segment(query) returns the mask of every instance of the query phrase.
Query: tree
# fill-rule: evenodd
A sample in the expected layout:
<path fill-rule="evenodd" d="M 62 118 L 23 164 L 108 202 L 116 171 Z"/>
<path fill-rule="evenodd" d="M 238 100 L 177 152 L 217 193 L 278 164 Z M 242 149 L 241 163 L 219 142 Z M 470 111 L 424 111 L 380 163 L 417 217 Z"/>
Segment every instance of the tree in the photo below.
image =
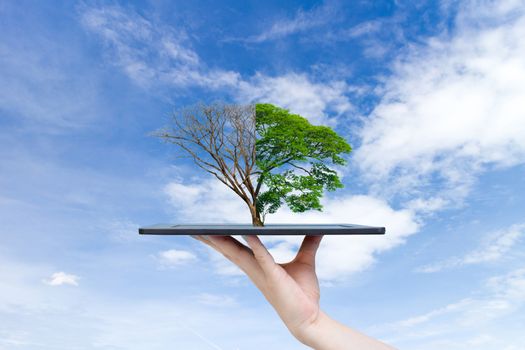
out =
<path fill-rule="evenodd" d="M 302 212 L 311 209 L 322 210 L 320 199 L 325 189 L 331 191 L 343 186 L 334 170 L 328 167 L 327 163 L 342 165 L 346 162 L 339 154 L 351 152 L 351 147 L 329 127 L 312 125 L 304 118 L 270 104 L 244 105 L 230 105 L 217 103 L 210 105 L 200 104 L 183 110 L 173 115 L 171 125 L 153 134 L 176 145 L 202 169 L 211 174 L 237 194 L 248 205 L 254 226 L 263 226 L 266 215 L 277 211 L 284 202 L 295 212 Z"/>

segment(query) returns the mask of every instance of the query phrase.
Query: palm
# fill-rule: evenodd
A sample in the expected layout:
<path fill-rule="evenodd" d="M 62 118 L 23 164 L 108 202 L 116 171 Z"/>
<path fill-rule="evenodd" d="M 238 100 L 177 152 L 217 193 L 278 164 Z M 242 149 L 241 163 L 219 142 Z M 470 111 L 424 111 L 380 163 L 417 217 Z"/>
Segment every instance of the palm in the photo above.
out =
<path fill-rule="evenodd" d="M 317 317 L 319 313 L 319 303 L 320 295 L 319 284 L 315 272 L 314 266 L 300 261 L 294 260 L 288 263 L 279 264 L 286 275 L 282 277 L 281 282 L 278 287 L 281 291 L 284 290 L 287 295 L 282 299 L 286 304 L 286 314 L 281 316 L 289 328 L 296 328 L 308 322 L 313 322 Z"/>
<path fill-rule="evenodd" d="M 318 304 L 319 302 L 320 292 L 318 280 L 316 275 L 314 266 L 306 263 L 293 260 L 288 263 L 279 264 L 288 275 L 291 279 L 290 283 L 294 283 L 298 285 L 298 286 L 307 298 L 313 303 Z"/>
<path fill-rule="evenodd" d="M 300 328 L 306 324 L 315 321 L 319 313 L 319 306 L 320 292 L 318 280 L 315 271 L 315 252 L 320 241 L 320 237 L 307 237 L 303 243 L 296 257 L 291 262 L 280 264 L 273 264 L 273 268 L 268 269 L 261 290 L 267 299 L 275 308 L 287 326 L 292 330 Z"/>

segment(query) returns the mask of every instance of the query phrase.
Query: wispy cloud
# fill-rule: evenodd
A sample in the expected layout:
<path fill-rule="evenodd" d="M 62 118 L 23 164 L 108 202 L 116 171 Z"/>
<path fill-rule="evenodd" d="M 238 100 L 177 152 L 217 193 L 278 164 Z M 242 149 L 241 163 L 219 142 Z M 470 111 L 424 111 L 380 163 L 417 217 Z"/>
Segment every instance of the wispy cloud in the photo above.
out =
<path fill-rule="evenodd" d="M 252 102 L 271 102 L 293 110 L 318 123 L 332 123 L 336 121 L 335 116 L 351 111 L 353 107 L 347 95 L 351 88 L 342 80 L 319 81 L 305 73 L 287 73 L 283 75 L 269 76 L 258 72 L 250 77 L 242 77 L 239 72 L 210 67 L 200 59 L 182 29 L 162 25 L 121 7 L 85 8 L 82 17 L 82 22 L 87 29 L 102 38 L 108 50 L 109 59 L 136 83 L 145 88 L 158 86 L 179 87 L 177 88 L 197 86 L 210 90 L 220 89 L 233 99 L 243 103 Z"/>
<path fill-rule="evenodd" d="M 229 295 L 220 295 L 208 293 L 200 293 L 194 298 L 201 304 L 216 307 L 230 307 L 238 305 L 238 304 L 235 298 Z"/>
<path fill-rule="evenodd" d="M 336 3 L 332 2 L 326 2 L 321 5 L 314 7 L 307 11 L 299 9 L 292 18 L 282 18 L 275 21 L 270 25 L 268 26 L 269 28 L 256 35 L 247 38 L 245 41 L 257 43 L 267 41 L 280 39 L 294 34 L 303 32 L 326 24 L 333 21 L 337 16 L 337 10 Z"/>
<path fill-rule="evenodd" d="M 453 338 L 452 334 L 471 334 L 472 338 L 476 335 L 483 334 L 490 335 L 495 323 L 499 320 L 508 315 L 521 312 L 525 303 L 525 269 L 517 269 L 503 275 L 493 277 L 487 280 L 483 288 L 479 291 L 477 296 L 469 297 L 436 310 L 392 324 L 400 338 L 427 338 L 430 344 L 438 345 L 443 338 Z M 499 344 L 510 344 L 509 340 L 501 339 L 491 336 L 484 348 L 492 348 Z M 455 344 L 452 349 L 461 348 L 460 344 Z M 519 337 L 513 340 L 520 343 Z M 437 346 L 431 346 L 431 348 L 440 348 Z"/>
<path fill-rule="evenodd" d="M 350 28 L 344 30 L 339 33 L 343 35 L 343 37 L 350 38 L 356 38 L 376 33 L 383 27 L 383 22 L 379 20 L 371 20 L 364 22 L 360 23 Z"/>
<path fill-rule="evenodd" d="M 209 69 L 200 59 L 189 43 L 187 35 L 181 28 L 175 29 L 171 27 L 152 22 L 142 16 L 118 6 L 82 9 L 81 18 L 84 26 L 90 31 L 100 36 L 109 51 L 111 61 L 118 66 L 134 81 L 138 84 L 147 87 L 164 84 L 181 87 L 194 86 L 203 86 L 214 89 L 235 84 L 239 78 L 238 73 L 219 69 Z"/>
<path fill-rule="evenodd" d="M 390 339 L 400 344 L 409 344 L 416 339 L 420 341 L 424 340 L 429 349 L 440 349 L 446 343 L 444 339 L 450 340 L 449 349 L 463 349 L 465 342 L 472 342 L 481 341 L 478 336 L 482 333 L 490 337 L 482 342 L 486 349 L 494 348 L 501 344 L 509 344 L 509 339 L 499 339 L 490 335 L 493 331 L 498 332 L 495 326 L 503 317 L 520 312 L 525 304 L 525 269 L 519 268 L 504 274 L 487 279 L 480 289 L 472 292 L 472 295 L 433 310 L 385 325 L 374 327 L 375 331 L 379 331 L 385 334 L 390 334 Z M 517 345 L 520 341 L 519 337 L 515 340 Z M 458 335 L 460 336 L 463 341 L 458 341 Z"/>
<path fill-rule="evenodd" d="M 353 50 L 358 49 L 367 60 L 367 62 L 386 59 L 388 57 L 394 57 L 401 48 L 411 45 L 408 33 L 414 30 L 415 22 L 408 19 L 405 12 L 401 10 L 404 6 L 396 6 L 393 14 L 367 20 L 353 24 L 327 26 L 315 31 L 307 38 L 303 39 L 304 43 L 314 44 L 331 49 L 336 46 L 343 44 L 351 43 Z M 348 65 L 353 64 L 349 61 Z"/>
<path fill-rule="evenodd" d="M 461 257 L 455 257 L 420 267 L 421 268 L 416 269 L 417 272 L 430 273 L 441 271 L 445 269 L 469 265 L 498 261 L 504 258 L 507 254 L 515 245 L 519 243 L 523 236 L 525 236 L 525 224 L 515 224 L 508 228 L 494 233 L 488 236 L 482 246 L 468 253 Z"/>
<path fill-rule="evenodd" d="M 49 285 L 51 286 L 55 286 L 68 285 L 76 286 L 80 285 L 78 283 L 79 277 L 75 275 L 66 273 L 64 272 L 54 272 L 50 277 L 50 278 L 44 280 L 44 283 Z"/>
<path fill-rule="evenodd" d="M 140 225 L 136 223 L 129 220 L 113 219 L 100 225 L 100 231 L 106 231 L 111 238 L 117 242 L 130 242 L 143 241 L 147 238 L 137 234 L 137 230 Z"/>

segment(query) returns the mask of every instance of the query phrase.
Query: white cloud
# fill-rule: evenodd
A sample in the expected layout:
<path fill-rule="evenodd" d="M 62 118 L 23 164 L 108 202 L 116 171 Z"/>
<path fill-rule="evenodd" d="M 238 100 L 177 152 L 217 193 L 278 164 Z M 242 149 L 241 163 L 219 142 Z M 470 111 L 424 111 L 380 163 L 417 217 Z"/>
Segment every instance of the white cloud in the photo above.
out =
<path fill-rule="evenodd" d="M 344 81 L 316 82 L 312 81 L 306 74 L 289 73 L 281 76 L 272 77 L 261 74 L 257 74 L 247 81 L 243 81 L 239 86 L 240 93 L 239 100 L 244 101 L 251 101 L 272 103 L 291 110 L 291 112 L 299 114 L 307 118 L 312 122 L 318 124 L 336 124 L 336 118 L 344 113 L 352 110 L 353 106 L 346 95 L 350 88 Z M 331 118 L 327 116 L 330 114 L 335 116 Z"/>
<path fill-rule="evenodd" d="M 481 2 L 473 1 L 462 10 L 456 22 L 456 30 L 431 39 L 425 45 L 409 47 L 405 54 L 397 61 L 392 75 L 385 78 L 381 101 L 372 112 L 361 131 L 362 145 L 354 154 L 354 160 L 371 183 L 382 184 L 374 189 L 390 195 L 402 193 L 415 194 L 424 197 L 418 190 L 431 183 L 440 188 L 437 195 L 442 201 L 459 202 L 466 197 L 477 174 L 490 167 L 508 167 L 525 162 L 525 112 L 522 105 L 525 100 L 525 40 L 525 19 L 520 2 Z M 502 15 L 503 3 L 507 5 L 506 15 Z M 428 196 L 437 197 L 434 192 Z"/>
<path fill-rule="evenodd" d="M 419 226 L 412 211 L 408 210 L 395 210 L 383 200 L 366 195 L 348 195 L 335 198 L 325 198 L 322 202 L 324 206 L 323 212 L 310 212 L 299 214 L 293 213 L 285 208 L 268 217 L 267 223 L 333 223 L 341 222 L 387 227 L 387 234 L 383 236 L 347 236 L 343 237 L 327 236 L 323 241 L 319 254 L 318 273 L 323 280 L 336 280 L 344 278 L 350 274 L 366 269 L 374 263 L 376 254 L 390 249 L 403 243 L 408 236 L 417 232 Z M 251 222 L 250 214 L 242 201 L 229 189 L 214 179 L 210 178 L 199 182 L 190 183 L 172 182 L 165 188 L 170 201 L 176 209 L 177 217 L 187 221 L 219 223 L 230 222 Z M 283 262 L 292 258 L 300 243 L 301 237 L 274 237 L 263 237 L 278 261 Z M 211 260 L 220 262 L 219 270 L 222 274 L 237 275 L 239 270 L 224 262 L 221 255 Z"/>
<path fill-rule="evenodd" d="M 43 282 L 51 286 L 70 285 L 75 286 L 79 286 L 78 281 L 79 277 L 75 275 L 71 274 L 68 274 L 64 272 L 54 272 L 49 279 L 45 279 Z"/>
<path fill-rule="evenodd" d="M 162 251 L 158 253 L 156 257 L 162 267 L 165 267 L 169 268 L 187 264 L 188 263 L 193 262 L 197 260 L 197 256 L 193 253 L 189 251 L 184 250 L 170 249 L 171 250 Z"/>
<path fill-rule="evenodd" d="M 436 211 L 444 207 L 449 203 L 441 197 L 432 197 L 427 199 L 420 198 L 416 198 L 411 200 L 405 204 L 405 207 L 419 213 L 431 213 Z"/>
<path fill-rule="evenodd" d="M 375 226 L 386 226 L 386 235 L 370 236 L 325 236 L 318 254 L 319 258 L 317 268 L 319 277 L 324 280 L 335 280 L 342 279 L 353 273 L 358 272 L 370 267 L 375 261 L 375 256 L 379 253 L 389 250 L 403 243 L 407 237 L 418 231 L 419 225 L 412 211 L 408 210 L 395 210 L 388 203 L 381 199 L 365 195 L 346 195 L 333 198 L 325 198 L 322 202 L 324 208 L 322 212 L 312 211 L 300 214 L 292 213 L 287 209 L 283 209 L 268 218 L 268 223 L 276 222 L 289 223 L 351 223 Z M 297 243 L 294 238 L 288 238 L 282 240 Z M 277 240 L 281 237 L 275 237 L 271 240 Z M 290 248 L 297 248 L 296 244 Z"/>
<path fill-rule="evenodd" d="M 438 272 L 444 269 L 467 265 L 498 261 L 504 258 L 507 254 L 520 240 L 525 234 L 525 224 L 516 224 L 506 229 L 498 231 L 488 236 L 482 246 L 462 257 L 454 257 L 418 268 L 416 271 L 426 273 Z"/>
<path fill-rule="evenodd" d="M 214 178 L 209 178 L 191 183 L 186 183 L 174 181 L 165 186 L 164 191 L 167 195 L 171 204 L 176 211 L 176 215 L 179 221 L 206 223 L 251 223 L 251 219 L 249 210 L 246 204 L 230 189 Z"/>

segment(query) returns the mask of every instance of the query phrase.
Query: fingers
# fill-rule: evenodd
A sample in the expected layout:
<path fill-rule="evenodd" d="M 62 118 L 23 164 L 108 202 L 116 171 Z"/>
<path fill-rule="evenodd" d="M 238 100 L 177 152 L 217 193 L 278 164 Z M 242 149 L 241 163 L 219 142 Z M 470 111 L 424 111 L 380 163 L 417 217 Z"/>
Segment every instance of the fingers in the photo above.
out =
<path fill-rule="evenodd" d="M 316 253 L 320 245 L 323 235 L 317 236 L 305 236 L 305 237 L 297 254 L 295 260 L 310 265 L 315 266 L 315 259 Z"/>
<path fill-rule="evenodd" d="M 275 270 L 276 265 L 274 259 L 260 240 L 257 236 L 248 235 L 243 237 L 251 249 L 252 249 L 255 260 L 256 260 L 265 274 L 267 275 L 271 273 Z"/>
<path fill-rule="evenodd" d="M 257 278 L 261 272 L 253 253 L 250 249 L 231 236 L 191 236 L 194 238 L 210 246 L 223 255 L 232 262 L 253 278 Z"/>

